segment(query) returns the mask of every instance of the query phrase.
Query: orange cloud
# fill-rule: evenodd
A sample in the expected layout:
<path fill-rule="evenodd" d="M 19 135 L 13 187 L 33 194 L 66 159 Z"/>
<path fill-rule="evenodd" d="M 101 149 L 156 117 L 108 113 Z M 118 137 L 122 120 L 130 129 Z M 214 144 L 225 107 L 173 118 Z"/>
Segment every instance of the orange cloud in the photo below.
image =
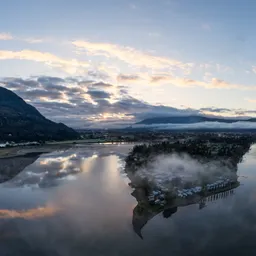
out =
<path fill-rule="evenodd" d="M 0 219 L 18 218 L 27 219 L 34 219 L 38 218 L 49 217 L 55 215 L 60 209 L 53 207 L 38 207 L 40 208 L 35 208 L 26 210 L 22 210 L 18 211 L 19 210 L 14 210 L 0 209 Z"/>
<path fill-rule="evenodd" d="M 244 100 L 248 101 L 246 102 L 252 103 L 256 103 L 256 99 L 252 99 L 248 98 Z"/>

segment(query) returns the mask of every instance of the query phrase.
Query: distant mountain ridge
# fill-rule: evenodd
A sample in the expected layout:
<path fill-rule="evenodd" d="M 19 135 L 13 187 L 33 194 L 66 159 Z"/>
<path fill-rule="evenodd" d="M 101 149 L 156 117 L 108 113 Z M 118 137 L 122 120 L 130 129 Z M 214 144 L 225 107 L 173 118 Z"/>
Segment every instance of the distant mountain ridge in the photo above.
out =
<path fill-rule="evenodd" d="M 78 138 L 78 133 L 72 129 L 61 123 L 56 123 L 46 118 L 34 107 L 26 103 L 23 99 L 18 96 L 13 92 L 5 88 L 0 87 L 0 141 L 13 141 L 17 142 L 21 141 L 50 140 L 58 140 L 73 139 Z"/>
<path fill-rule="evenodd" d="M 191 124 L 205 122 L 212 122 L 229 123 L 233 123 L 241 121 L 254 122 L 256 122 L 256 118 L 240 119 L 228 119 L 213 117 L 209 117 L 192 115 L 190 116 L 172 116 L 148 118 L 141 121 L 135 124 L 142 124 L 146 125 L 157 124 Z"/>

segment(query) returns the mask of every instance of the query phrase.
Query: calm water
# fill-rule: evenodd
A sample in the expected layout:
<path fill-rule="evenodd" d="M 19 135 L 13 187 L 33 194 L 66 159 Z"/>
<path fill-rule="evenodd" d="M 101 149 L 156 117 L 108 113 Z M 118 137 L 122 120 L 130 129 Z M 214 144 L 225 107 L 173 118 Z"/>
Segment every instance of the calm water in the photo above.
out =
<path fill-rule="evenodd" d="M 238 170 L 241 184 L 232 194 L 206 203 L 206 207 L 200 211 L 197 204 L 181 208 L 169 218 L 164 218 L 162 212 L 149 221 L 142 230 L 143 240 L 134 232 L 132 224 L 133 210 L 136 205 L 136 199 L 131 196 L 132 190 L 128 185 L 129 181 L 123 171 L 123 159 L 133 145 L 95 145 L 78 147 L 62 152 L 55 152 L 43 155 L 11 181 L 0 185 L 0 256 L 20 255 L 27 256 L 40 256 L 44 255 L 59 256 L 129 255 L 200 255 L 256 255 L 256 247 L 256 146 L 246 155 Z"/>

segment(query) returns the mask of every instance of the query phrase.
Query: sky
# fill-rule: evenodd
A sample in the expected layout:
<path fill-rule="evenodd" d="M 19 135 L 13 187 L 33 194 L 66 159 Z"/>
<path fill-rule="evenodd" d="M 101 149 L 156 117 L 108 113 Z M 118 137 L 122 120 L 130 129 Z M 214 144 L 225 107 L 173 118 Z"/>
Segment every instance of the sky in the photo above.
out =
<path fill-rule="evenodd" d="M 46 0 L 42 1 L 26 0 L 0 1 L 0 86 L 10 89 L 34 106 L 43 114 L 54 121 L 63 122 L 73 127 L 92 127 L 117 126 L 136 122 L 148 117 L 159 116 L 201 114 L 229 117 L 256 116 L 256 35 L 254 31 L 256 23 L 256 1 L 250 0 L 132 0 L 96 0 L 92 1 L 82 0 Z"/>

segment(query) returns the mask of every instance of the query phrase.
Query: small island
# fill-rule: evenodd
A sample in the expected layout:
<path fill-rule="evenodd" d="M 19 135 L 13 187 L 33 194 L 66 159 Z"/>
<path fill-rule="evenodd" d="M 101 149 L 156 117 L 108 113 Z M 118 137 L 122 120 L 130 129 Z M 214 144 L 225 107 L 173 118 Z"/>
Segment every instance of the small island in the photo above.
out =
<path fill-rule="evenodd" d="M 132 195 L 135 197 L 138 203 L 133 212 L 133 224 L 135 232 L 142 238 L 141 231 L 148 221 L 161 212 L 167 216 L 177 212 L 178 208 L 192 204 L 199 204 L 199 209 L 203 209 L 207 200 L 213 200 L 225 197 L 230 194 L 240 185 L 237 174 L 237 166 L 242 161 L 243 157 L 249 150 L 254 140 L 252 136 L 241 134 L 209 134 L 202 138 L 201 136 L 184 138 L 173 141 L 167 141 L 156 143 L 143 144 L 134 146 L 126 158 L 126 164 L 125 169 L 128 176 L 131 181 L 130 186 L 134 188 Z M 193 175 L 189 175 L 193 170 Z"/>
<path fill-rule="evenodd" d="M 174 208 L 191 204 L 198 203 L 202 206 L 203 199 L 216 195 L 225 193 L 234 189 L 239 186 L 237 171 L 238 164 L 242 161 L 243 157 L 249 150 L 254 140 L 250 135 L 225 134 L 209 134 L 203 138 L 199 136 L 191 138 L 185 138 L 174 141 L 167 141 L 137 145 L 136 144 L 126 158 L 126 164 L 125 169 L 128 176 L 131 181 L 130 185 L 134 188 L 133 195 L 138 202 L 135 217 L 141 212 L 151 212 L 150 216 L 170 208 Z"/>
<path fill-rule="evenodd" d="M 158 155 L 163 154 L 171 154 L 175 153 L 180 154 L 184 153 L 190 155 L 191 157 L 203 162 L 207 162 L 213 160 L 223 160 L 230 163 L 234 166 L 241 161 L 244 154 L 249 150 L 251 145 L 254 141 L 254 138 L 248 135 L 244 135 L 230 134 L 225 135 L 217 134 L 213 133 L 202 139 L 200 136 L 192 138 L 182 139 L 170 142 L 171 141 L 165 141 L 158 143 L 150 143 L 146 144 L 136 145 L 129 154 L 126 159 L 126 168 L 135 173 L 137 169 L 147 165 L 151 161 Z"/>

